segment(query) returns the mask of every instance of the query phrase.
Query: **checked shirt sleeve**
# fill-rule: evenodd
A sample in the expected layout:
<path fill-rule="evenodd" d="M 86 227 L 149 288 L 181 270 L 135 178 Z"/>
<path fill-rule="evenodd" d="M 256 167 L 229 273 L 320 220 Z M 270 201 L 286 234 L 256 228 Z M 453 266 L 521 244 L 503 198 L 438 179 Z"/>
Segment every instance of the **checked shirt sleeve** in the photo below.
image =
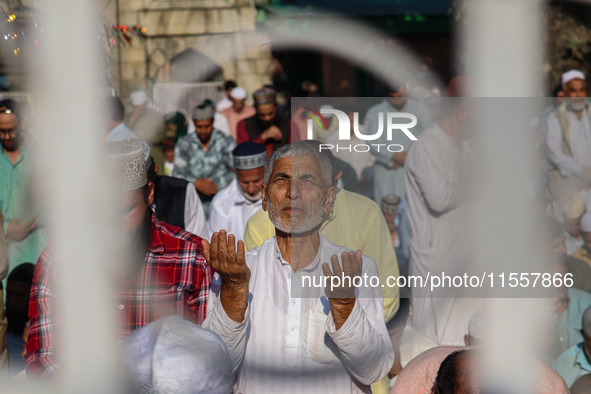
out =
<path fill-rule="evenodd" d="M 30 295 L 29 311 L 30 327 L 25 358 L 27 377 L 47 377 L 52 375 L 57 371 L 57 366 L 55 360 L 55 346 L 54 346 L 56 322 L 54 316 L 54 294 L 49 284 L 49 274 L 48 267 L 50 262 L 48 254 L 45 250 L 41 255 L 37 263 Z"/>
<path fill-rule="evenodd" d="M 185 319 L 201 325 L 205 319 L 207 310 L 207 304 L 211 281 L 213 276 L 213 272 L 206 262 L 202 254 L 200 253 L 196 256 L 196 261 L 193 265 L 192 269 L 193 273 L 192 277 L 196 279 L 193 288 L 193 292 L 187 298 L 187 304 Z"/>

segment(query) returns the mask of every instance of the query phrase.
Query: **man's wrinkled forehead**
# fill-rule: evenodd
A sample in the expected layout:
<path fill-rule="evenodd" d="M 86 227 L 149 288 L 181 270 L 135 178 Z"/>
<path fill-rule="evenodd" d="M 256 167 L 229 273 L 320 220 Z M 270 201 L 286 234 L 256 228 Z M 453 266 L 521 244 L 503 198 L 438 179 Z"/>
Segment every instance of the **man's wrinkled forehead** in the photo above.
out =
<path fill-rule="evenodd" d="M 322 179 L 320 164 L 317 158 L 309 156 L 299 156 L 295 157 L 287 157 L 277 160 L 274 165 L 271 179 L 278 175 L 293 177 L 311 176 L 317 179 Z"/>

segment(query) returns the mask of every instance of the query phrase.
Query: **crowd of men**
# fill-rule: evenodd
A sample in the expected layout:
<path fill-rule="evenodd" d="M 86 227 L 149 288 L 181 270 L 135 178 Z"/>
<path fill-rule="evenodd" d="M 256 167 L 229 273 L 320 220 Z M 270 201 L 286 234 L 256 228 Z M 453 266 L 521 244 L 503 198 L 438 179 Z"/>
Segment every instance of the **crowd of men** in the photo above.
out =
<path fill-rule="evenodd" d="M 387 97 L 366 111 L 363 128 L 370 131 L 378 129 L 379 113 L 404 112 L 416 115 L 415 142 L 400 134 L 385 142 L 402 145 L 402 152 L 374 151 L 334 155 L 320 145 L 337 137 L 334 121 L 317 140 L 305 140 L 297 117 L 277 103 L 275 90 L 268 85 L 252 93 L 253 106 L 247 105 L 248 92 L 230 80 L 224 85 L 226 97 L 217 104 L 207 99 L 195 106 L 189 116 L 179 111 L 164 116 L 152 108 L 144 90 L 131 94 L 129 115 L 119 97 L 105 98 L 104 147 L 105 168 L 115 181 L 125 244 L 135 252 L 112 273 L 119 327 L 115 340 L 122 350 L 128 383 L 141 392 L 334 393 L 475 393 L 485 390 L 476 361 L 488 339 L 489 323 L 483 299 L 438 297 L 412 288 L 412 298 L 400 297 L 399 289 L 387 279 L 410 275 L 424 276 L 456 271 L 470 262 L 464 243 L 466 210 L 476 152 L 469 142 L 475 130 L 465 92 L 473 82 L 466 76 L 452 78 L 442 96 L 451 99 L 435 110 L 408 95 L 406 86 L 391 88 Z M 532 356 L 534 392 L 552 393 L 587 392 L 591 375 L 591 214 L 591 119 L 584 72 L 571 70 L 564 73 L 553 104 L 541 113 L 536 143 L 544 155 L 542 194 L 531 200 L 543 208 L 537 220 L 551 235 L 547 253 L 553 256 L 549 273 L 573 274 L 573 287 L 557 286 L 539 325 L 545 341 Z M 0 313 L 0 367 L 16 379 L 51 379 L 60 374 L 60 353 L 54 337 L 61 323 L 53 305 L 60 261 L 47 242 L 48 217 L 42 200 L 31 191 L 33 142 L 23 127 L 24 115 L 15 101 L 0 101 L 0 207 L 4 225 L 0 230 L 0 277 L 7 277 L 0 295 L 4 313 Z M 379 286 L 341 281 L 335 286 L 303 286 L 307 279 L 324 279 L 325 284 L 338 277 L 377 277 Z M 353 108 L 344 111 L 353 119 Z"/>

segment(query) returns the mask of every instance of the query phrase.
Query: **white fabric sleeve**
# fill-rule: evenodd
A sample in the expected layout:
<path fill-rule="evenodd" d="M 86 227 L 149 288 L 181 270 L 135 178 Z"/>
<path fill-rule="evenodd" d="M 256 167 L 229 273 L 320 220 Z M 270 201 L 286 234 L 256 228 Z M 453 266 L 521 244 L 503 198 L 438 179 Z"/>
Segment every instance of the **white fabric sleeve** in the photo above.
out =
<path fill-rule="evenodd" d="M 214 128 L 215 128 L 221 131 L 225 134 L 231 137 L 229 123 L 226 116 L 218 112 L 215 114 L 214 121 Z"/>
<path fill-rule="evenodd" d="M 199 197 L 192 183 L 188 183 L 186 191 L 184 216 L 185 230 L 198 236 L 205 239 L 209 239 L 209 234 L 207 230 L 207 223 L 203 207 Z"/>
<path fill-rule="evenodd" d="M 228 317 L 219 299 L 221 280 L 216 272 L 210 286 L 210 290 L 208 298 L 206 318 L 201 326 L 212 331 L 220 336 L 226 346 L 233 364 L 233 370 L 236 375 L 239 370 L 245 355 L 247 338 L 247 332 L 249 324 L 249 312 L 250 308 L 248 305 L 245 315 L 245 319 L 239 323 L 234 321 Z"/>
<path fill-rule="evenodd" d="M 219 231 L 222 229 L 229 230 L 228 227 L 229 219 L 226 214 L 228 210 L 220 200 L 219 194 L 214 197 L 211 203 L 209 208 L 210 212 L 209 217 L 207 224 L 208 232 L 210 238 L 214 232 Z"/>
<path fill-rule="evenodd" d="M 413 149 L 410 150 L 407 160 L 406 170 L 414 176 L 429 209 L 439 213 L 443 213 L 458 207 L 464 199 L 466 186 L 460 178 L 462 174 L 453 174 L 457 177 L 448 181 L 449 175 L 445 173 L 451 171 L 441 166 L 445 161 L 441 159 L 441 154 L 435 146 L 431 147 L 426 144 L 414 144 Z"/>
<path fill-rule="evenodd" d="M 357 298 L 353 310 L 343 325 L 337 331 L 331 311 L 328 316 L 325 330 L 339 349 L 343 365 L 352 376 L 361 383 L 368 385 L 378 381 L 387 375 L 394 361 L 394 350 L 384 320 L 384 311 L 380 288 L 365 288 L 371 293 Z M 379 275 L 374 261 L 364 255 L 363 258 L 365 271 L 369 277 Z"/>
<path fill-rule="evenodd" d="M 548 117 L 547 121 L 546 138 L 546 152 L 549 160 L 559 171 L 561 176 L 566 178 L 574 175 L 581 176 L 583 171 L 583 166 L 578 163 L 573 157 L 567 155 L 563 152 L 562 145 L 563 141 L 562 134 L 562 129 L 558 119 L 554 113 L 551 113 Z"/>

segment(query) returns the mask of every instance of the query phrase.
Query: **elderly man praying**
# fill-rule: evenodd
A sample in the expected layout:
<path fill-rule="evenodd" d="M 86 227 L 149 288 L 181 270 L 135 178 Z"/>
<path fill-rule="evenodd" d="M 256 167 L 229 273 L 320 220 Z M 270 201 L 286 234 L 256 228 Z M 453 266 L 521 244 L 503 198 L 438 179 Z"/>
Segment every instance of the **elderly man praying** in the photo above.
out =
<path fill-rule="evenodd" d="M 276 229 L 276 235 L 245 254 L 244 244 L 222 230 L 213 234 L 211 245 L 204 243 L 204 254 L 208 263 L 218 274 L 210 294 L 213 300 L 205 326 L 216 332 L 225 342 L 236 366 L 242 363 L 235 387 L 237 393 L 261 392 L 310 393 L 371 393 L 369 386 L 387 374 L 393 362 L 394 354 L 385 324 L 380 288 L 362 285 L 356 288 L 352 284 L 333 281 L 333 277 L 378 276 L 376 265 L 369 257 L 334 244 L 318 233 L 320 225 L 330 215 L 335 196 L 334 167 L 331 161 L 306 140 L 280 147 L 266 164 L 262 203 Z M 303 287 L 305 277 L 314 277 L 315 283 L 328 278 L 326 287 Z"/>

